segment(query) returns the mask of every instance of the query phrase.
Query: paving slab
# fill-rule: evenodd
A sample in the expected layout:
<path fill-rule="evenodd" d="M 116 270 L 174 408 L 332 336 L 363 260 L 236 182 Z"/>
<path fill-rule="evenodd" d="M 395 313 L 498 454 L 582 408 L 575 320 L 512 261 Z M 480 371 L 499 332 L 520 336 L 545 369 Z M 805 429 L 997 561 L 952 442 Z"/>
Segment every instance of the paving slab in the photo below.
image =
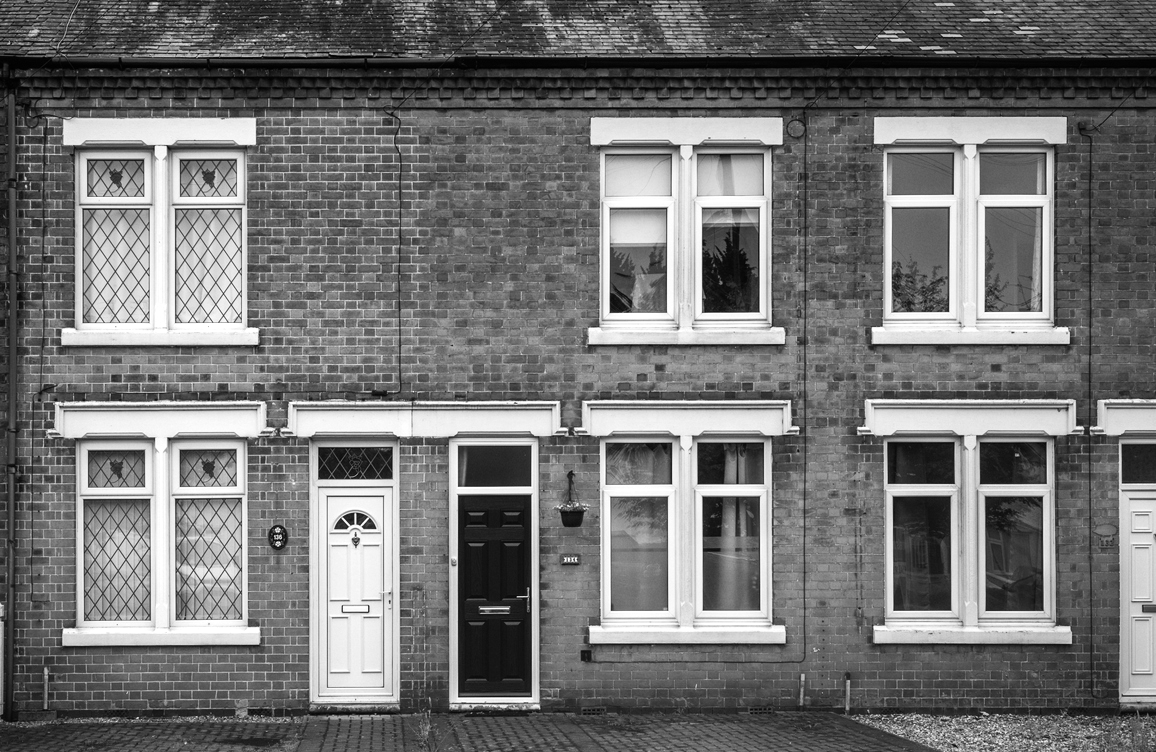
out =
<path fill-rule="evenodd" d="M 780 752 L 930 752 L 930 748 L 860 724 L 831 712 L 781 712 L 752 715 L 728 714 L 612 714 L 593 716 L 560 713 L 342 716 L 316 716 L 270 720 L 215 718 L 148 720 L 62 721 L 33 724 L 0 724 L 0 749 L 4 752 L 316 752 L 702 752 Z"/>

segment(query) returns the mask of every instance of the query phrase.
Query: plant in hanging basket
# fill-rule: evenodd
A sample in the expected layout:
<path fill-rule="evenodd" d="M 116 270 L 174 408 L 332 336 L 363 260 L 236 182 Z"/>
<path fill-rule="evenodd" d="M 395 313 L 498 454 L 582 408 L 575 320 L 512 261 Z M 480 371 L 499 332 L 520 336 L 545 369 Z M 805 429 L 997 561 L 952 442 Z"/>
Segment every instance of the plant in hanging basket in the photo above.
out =
<path fill-rule="evenodd" d="M 573 501 L 566 501 L 555 506 L 555 508 L 560 514 L 564 526 L 569 527 L 576 527 L 581 526 L 585 511 L 589 508 L 589 504 Z"/>

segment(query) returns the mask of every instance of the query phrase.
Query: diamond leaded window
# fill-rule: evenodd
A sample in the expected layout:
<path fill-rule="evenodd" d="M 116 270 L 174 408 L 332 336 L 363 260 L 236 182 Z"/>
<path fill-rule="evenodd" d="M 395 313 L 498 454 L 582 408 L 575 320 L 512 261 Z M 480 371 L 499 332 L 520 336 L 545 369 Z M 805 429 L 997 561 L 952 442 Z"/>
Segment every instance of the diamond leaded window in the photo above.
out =
<path fill-rule="evenodd" d="M 83 151 L 78 154 L 78 275 L 77 320 L 79 329 L 157 330 L 172 329 L 227 329 L 245 325 L 245 165 L 243 151 L 167 150 L 161 147 L 153 151 Z"/>
<path fill-rule="evenodd" d="M 79 626 L 156 626 L 162 623 L 209 625 L 246 623 L 244 447 L 240 442 L 172 442 L 167 453 L 158 453 L 151 442 L 102 442 L 81 444 L 79 475 L 80 575 L 78 617 Z M 166 613 L 158 613 L 158 604 L 170 603 Z"/>

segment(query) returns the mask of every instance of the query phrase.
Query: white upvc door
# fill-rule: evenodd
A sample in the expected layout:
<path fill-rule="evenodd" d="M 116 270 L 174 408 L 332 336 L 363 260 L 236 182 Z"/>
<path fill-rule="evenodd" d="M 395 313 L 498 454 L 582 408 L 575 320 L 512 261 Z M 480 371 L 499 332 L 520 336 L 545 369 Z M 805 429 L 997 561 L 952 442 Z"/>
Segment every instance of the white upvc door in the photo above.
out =
<path fill-rule="evenodd" d="M 315 701 L 345 703 L 376 703 L 396 701 L 394 559 L 394 531 L 393 488 L 331 488 L 319 487 L 314 543 L 316 547 L 315 656 Z"/>
<path fill-rule="evenodd" d="M 1156 701 L 1156 491 L 1122 491 L 1121 496 L 1121 609 L 1121 696 L 1125 701 L 1140 702 Z"/>

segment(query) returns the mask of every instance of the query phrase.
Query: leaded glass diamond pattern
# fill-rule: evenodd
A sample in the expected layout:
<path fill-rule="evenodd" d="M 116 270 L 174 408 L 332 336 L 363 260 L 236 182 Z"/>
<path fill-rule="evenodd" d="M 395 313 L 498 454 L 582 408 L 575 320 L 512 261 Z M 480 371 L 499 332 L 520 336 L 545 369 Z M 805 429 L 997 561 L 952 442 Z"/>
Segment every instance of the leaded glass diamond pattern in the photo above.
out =
<path fill-rule="evenodd" d="M 93 488 L 143 488 L 145 484 L 145 451 L 124 450 L 122 451 L 92 451 L 88 453 L 88 487 Z"/>
<path fill-rule="evenodd" d="M 387 447 L 321 447 L 318 451 L 318 479 L 323 480 L 387 480 L 392 478 L 392 449 Z"/>
<path fill-rule="evenodd" d="M 111 160 L 89 159 L 87 163 L 87 196 L 97 198 L 140 198 L 144 197 L 145 179 L 144 161 L 139 159 L 123 160 Z"/>
<path fill-rule="evenodd" d="M 138 622 L 151 620 L 151 564 L 150 503 L 146 500 L 124 500 L 90 501 L 84 503 L 84 619 L 90 621 Z"/>
<path fill-rule="evenodd" d="M 180 209 L 175 212 L 176 262 L 176 320 L 180 323 L 240 323 L 243 296 L 241 216 L 241 209 Z"/>
<path fill-rule="evenodd" d="M 177 499 L 175 506 L 175 529 L 176 603 L 175 616 L 177 620 L 237 620 L 242 618 L 242 506 L 240 498 L 227 499 Z"/>
<path fill-rule="evenodd" d="M 180 196 L 185 197 L 237 197 L 237 161 L 233 159 L 222 159 L 220 160 L 182 160 L 180 170 Z"/>
<path fill-rule="evenodd" d="M 220 487 L 235 487 L 238 482 L 237 452 L 233 449 L 220 450 L 209 449 L 205 450 L 180 450 L 179 485 L 184 488 L 203 487 L 207 488 Z"/>
<path fill-rule="evenodd" d="M 149 247 L 150 221 L 148 209 L 92 209 L 83 211 L 83 322 L 88 323 L 147 323 L 149 319 L 150 297 L 150 251 Z"/>

